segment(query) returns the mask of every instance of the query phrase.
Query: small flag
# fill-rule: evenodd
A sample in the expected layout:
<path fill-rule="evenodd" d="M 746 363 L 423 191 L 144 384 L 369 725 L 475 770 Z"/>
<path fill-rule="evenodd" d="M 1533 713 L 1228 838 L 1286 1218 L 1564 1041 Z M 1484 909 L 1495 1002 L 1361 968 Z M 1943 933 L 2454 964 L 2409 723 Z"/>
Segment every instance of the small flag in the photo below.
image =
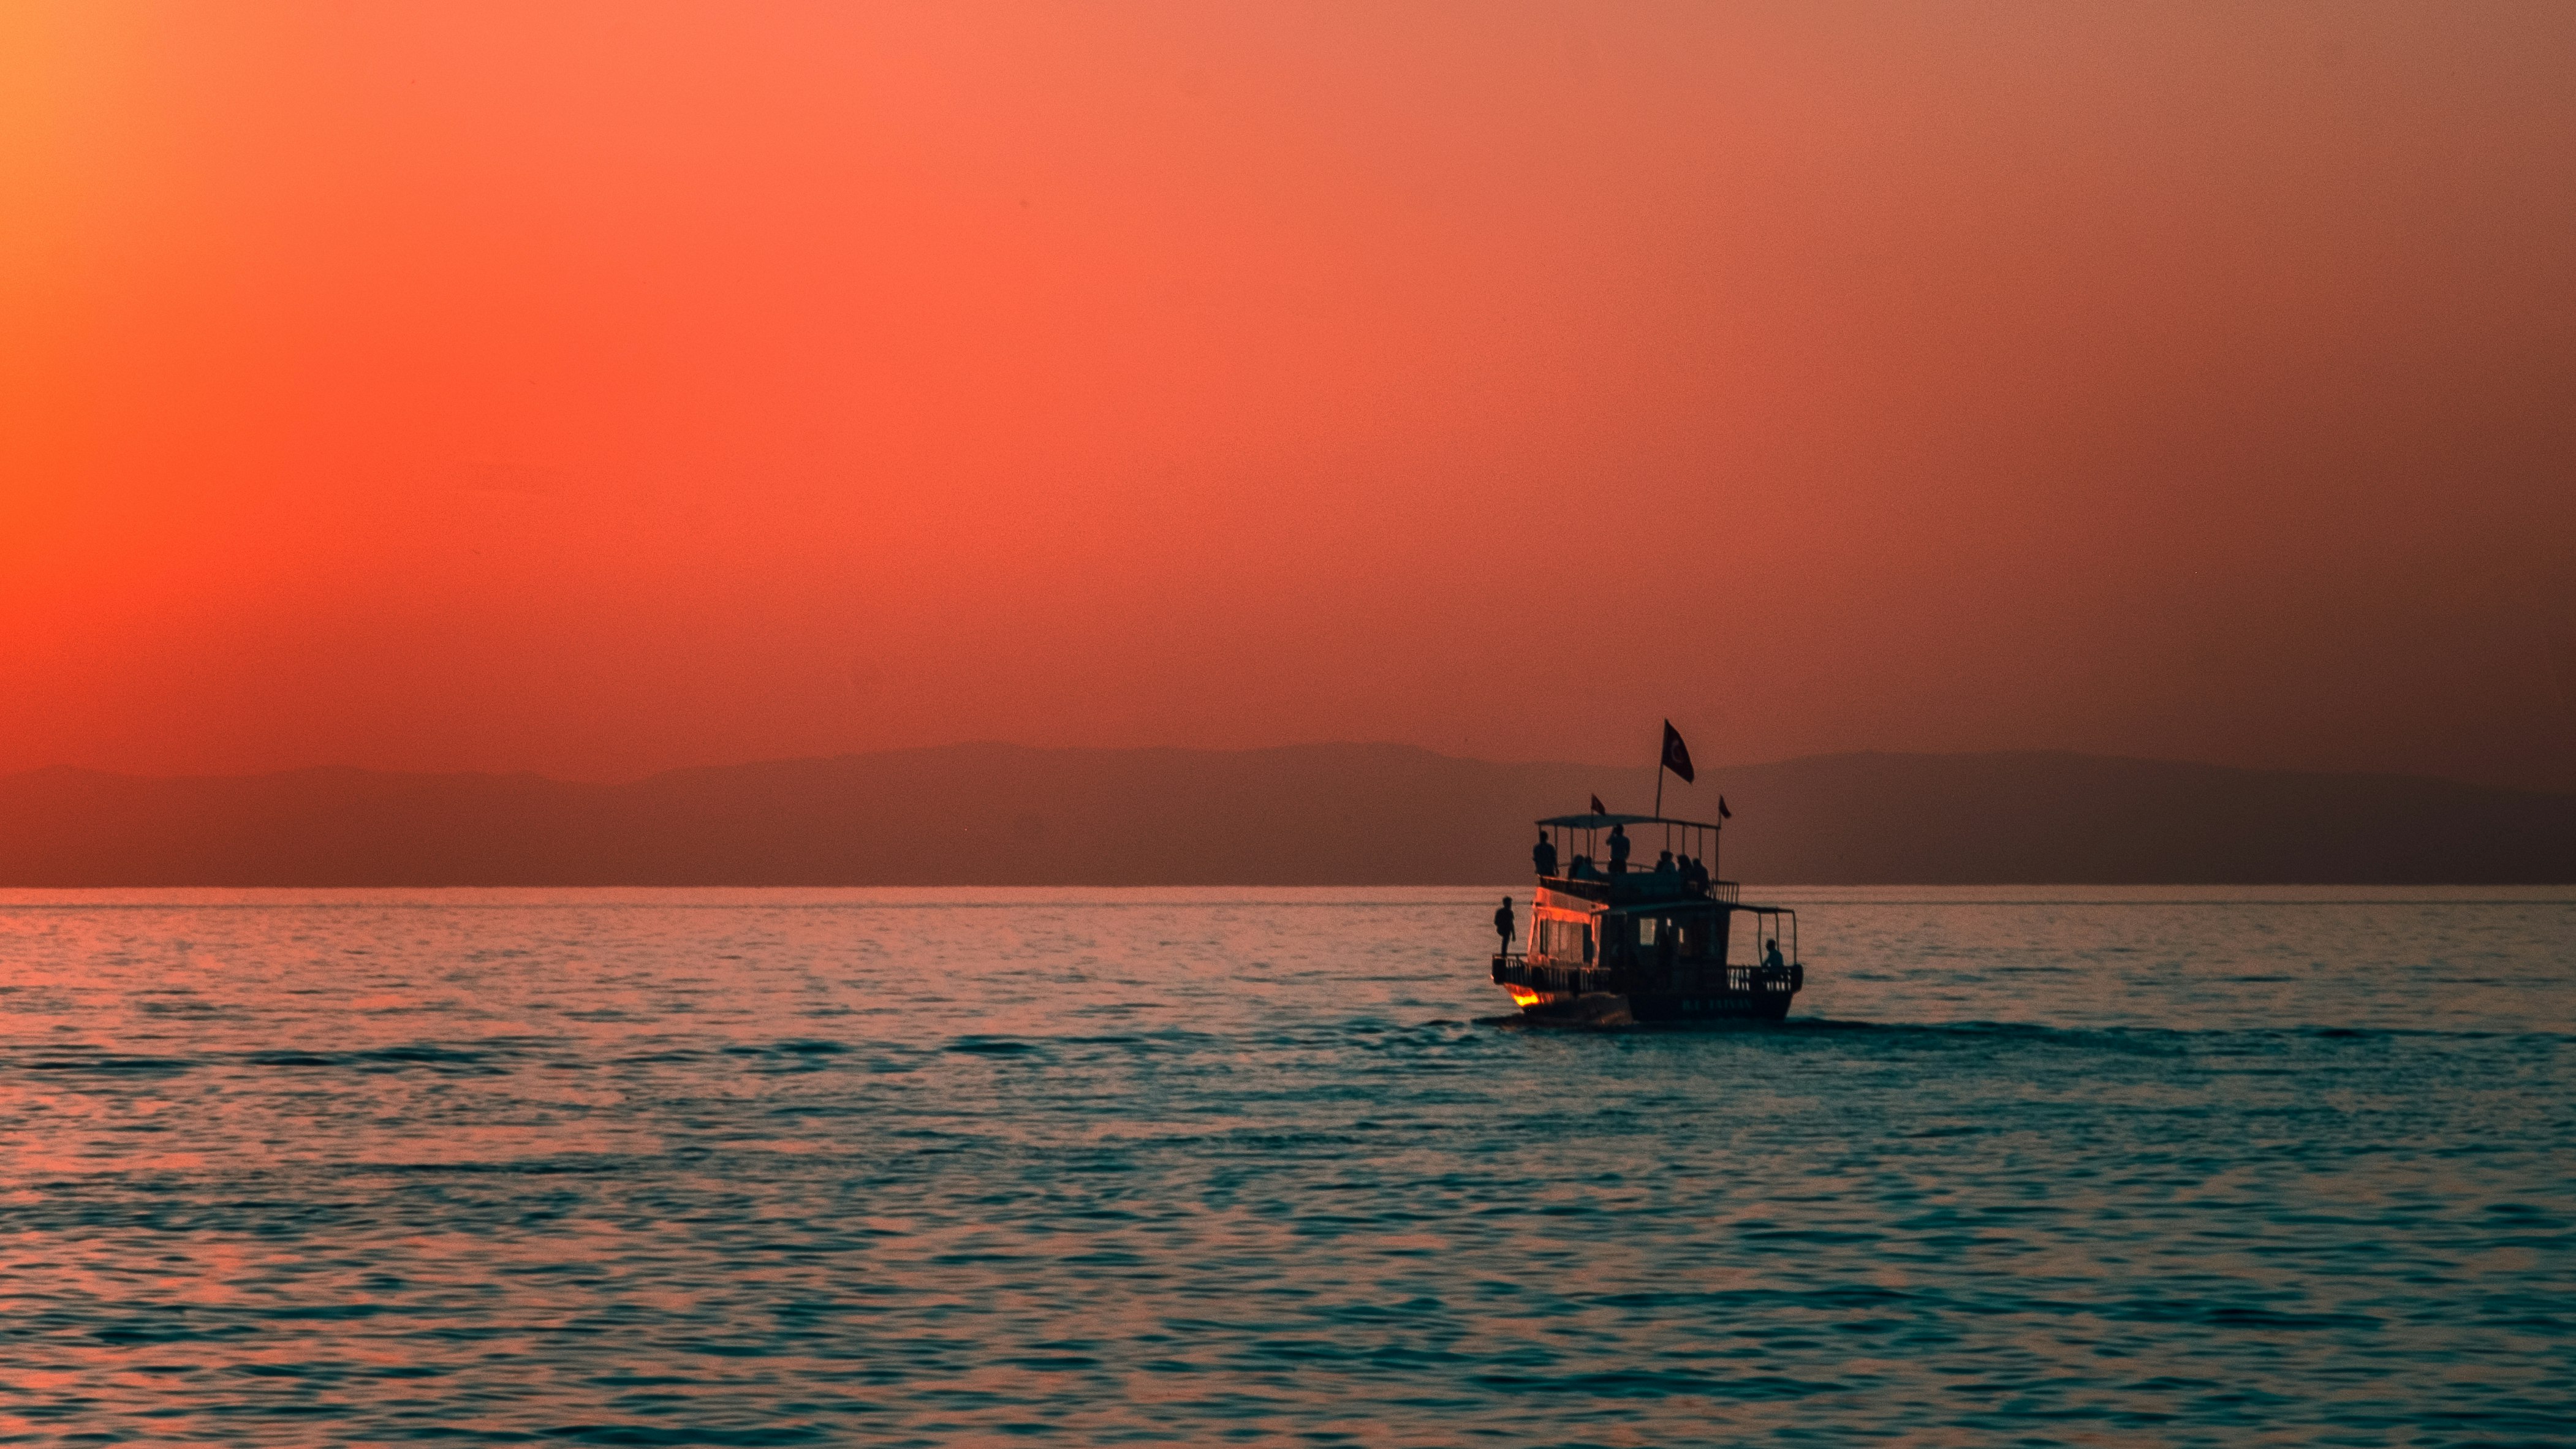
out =
<path fill-rule="evenodd" d="M 1722 820 L 1731 818 L 1731 812 L 1722 794 L 1718 803 L 1718 812 Z"/>
<path fill-rule="evenodd" d="M 1597 795 L 1590 796 L 1591 813 L 1597 815 L 1608 814 L 1606 807 Z"/>
<path fill-rule="evenodd" d="M 1695 778 L 1692 762 L 1682 738 L 1667 719 L 1664 724 L 1661 765 L 1688 783 L 1693 782 Z"/>

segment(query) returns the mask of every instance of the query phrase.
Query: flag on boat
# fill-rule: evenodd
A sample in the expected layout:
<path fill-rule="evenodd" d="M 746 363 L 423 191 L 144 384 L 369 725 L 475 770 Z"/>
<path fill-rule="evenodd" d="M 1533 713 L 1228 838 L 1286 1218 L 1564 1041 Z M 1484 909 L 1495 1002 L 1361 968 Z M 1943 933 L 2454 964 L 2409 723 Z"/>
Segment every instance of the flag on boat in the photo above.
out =
<path fill-rule="evenodd" d="M 1722 794 L 1718 803 L 1718 812 L 1722 820 L 1731 818 L 1731 812 Z"/>
<path fill-rule="evenodd" d="M 1590 797 L 1591 814 L 1600 815 L 1608 813 L 1604 804 L 1596 794 Z"/>
<path fill-rule="evenodd" d="M 1661 765 L 1688 783 L 1693 782 L 1695 778 L 1693 766 L 1684 741 L 1667 719 L 1664 723 Z"/>

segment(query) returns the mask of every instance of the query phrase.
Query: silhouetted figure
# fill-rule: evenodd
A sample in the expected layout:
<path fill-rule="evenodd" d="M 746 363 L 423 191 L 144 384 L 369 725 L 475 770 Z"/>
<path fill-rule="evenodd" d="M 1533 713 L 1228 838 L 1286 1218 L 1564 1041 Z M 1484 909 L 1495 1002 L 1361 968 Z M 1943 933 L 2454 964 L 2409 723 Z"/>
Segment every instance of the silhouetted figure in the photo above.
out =
<path fill-rule="evenodd" d="M 1536 874 L 1541 877 L 1554 877 L 1557 873 L 1558 857 L 1556 849 L 1543 829 L 1532 852 Z"/>
<path fill-rule="evenodd" d="M 1785 965 L 1778 940 L 1774 938 L 1768 942 L 1762 964 L 1767 968 L 1778 969 Z"/>
<path fill-rule="evenodd" d="M 1511 896 L 1504 896 L 1500 905 L 1494 915 L 1494 923 L 1501 940 L 1501 953 L 1507 955 L 1516 933 L 1516 927 Z"/>
<path fill-rule="evenodd" d="M 1670 878 L 1676 874 L 1677 868 L 1672 851 L 1667 849 L 1660 852 L 1653 873 L 1660 877 Z"/>
<path fill-rule="evenodd" d="M 1609 855 L 1609 874 L 1620 875 L 1626 872 L 1630 848 L 1630 843 L 1622 825 L 1613 825 L 1608 837 Z"/>
<path fill-rule="evenodd" d="M 1683 867 L 1686 887 L 1695 893 L 1706 894 L 1711 882 L 1711 877 L 1707 869 L 1697 857 L 1689 857 Z"/>
<path fill-rule="evenodd" d="M 1580 880 L 1598 879 L 1600 874 L 1587 854 L 1577 854 L 1573 859 L 1569 872 L 1569 878 Z"/>

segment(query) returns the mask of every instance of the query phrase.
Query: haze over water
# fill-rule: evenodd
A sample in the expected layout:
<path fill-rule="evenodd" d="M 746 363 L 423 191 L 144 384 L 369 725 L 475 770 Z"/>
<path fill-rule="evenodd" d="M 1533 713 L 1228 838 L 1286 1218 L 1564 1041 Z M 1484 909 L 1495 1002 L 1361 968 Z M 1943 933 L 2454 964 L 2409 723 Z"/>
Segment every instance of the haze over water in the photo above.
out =
<path fill-rule="evenodd" d="M 1477 1025 L 1505 1004 L 1483 977 L 1492 890 L 0 894 L 0 1430 L 15 1442 L 925 1444 L 1022 1436 L 1078 1442 L 1661 1445 L 1690 1443 L 2563 1444 L 2576 1435 L 2575 890 L 1748 890 L 1800 907 L 1810 987 L 1783 1028 L 1574 1036 Z"/>

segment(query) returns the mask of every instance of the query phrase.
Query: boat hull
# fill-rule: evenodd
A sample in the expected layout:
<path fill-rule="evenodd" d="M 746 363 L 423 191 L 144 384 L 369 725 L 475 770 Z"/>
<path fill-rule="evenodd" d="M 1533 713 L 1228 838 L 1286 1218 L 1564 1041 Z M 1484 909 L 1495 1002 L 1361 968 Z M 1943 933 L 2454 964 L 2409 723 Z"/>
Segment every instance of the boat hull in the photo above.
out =
<path fill-rule="evenodd" d="M 1532 965 L 1522 960 L 1497 956 L 1493 964 L 1493 981 L 1505 988 L 1525 1016 L 1537 1021 L 1600 1025 L 1783 1020 L 1803 980 L 1803 969 L 1793 964 L 1775 968 L 1718 968 L 1670 982 L 1622 980 L 1630 973 Z"/>
<path fill-rule="evenodd" d="M 1791 1002 L 1785 993 L 1726 997 L 1628 996 L 1615 993 L 1593 993 L 1581 997 L 1531 1000 L 1521 1003 L 1521 1015 L 1535 1022 L 1595 1026 L 1683 1024 L 1725 1022 L 1776 1022 L 1784 1019 Z"/>

